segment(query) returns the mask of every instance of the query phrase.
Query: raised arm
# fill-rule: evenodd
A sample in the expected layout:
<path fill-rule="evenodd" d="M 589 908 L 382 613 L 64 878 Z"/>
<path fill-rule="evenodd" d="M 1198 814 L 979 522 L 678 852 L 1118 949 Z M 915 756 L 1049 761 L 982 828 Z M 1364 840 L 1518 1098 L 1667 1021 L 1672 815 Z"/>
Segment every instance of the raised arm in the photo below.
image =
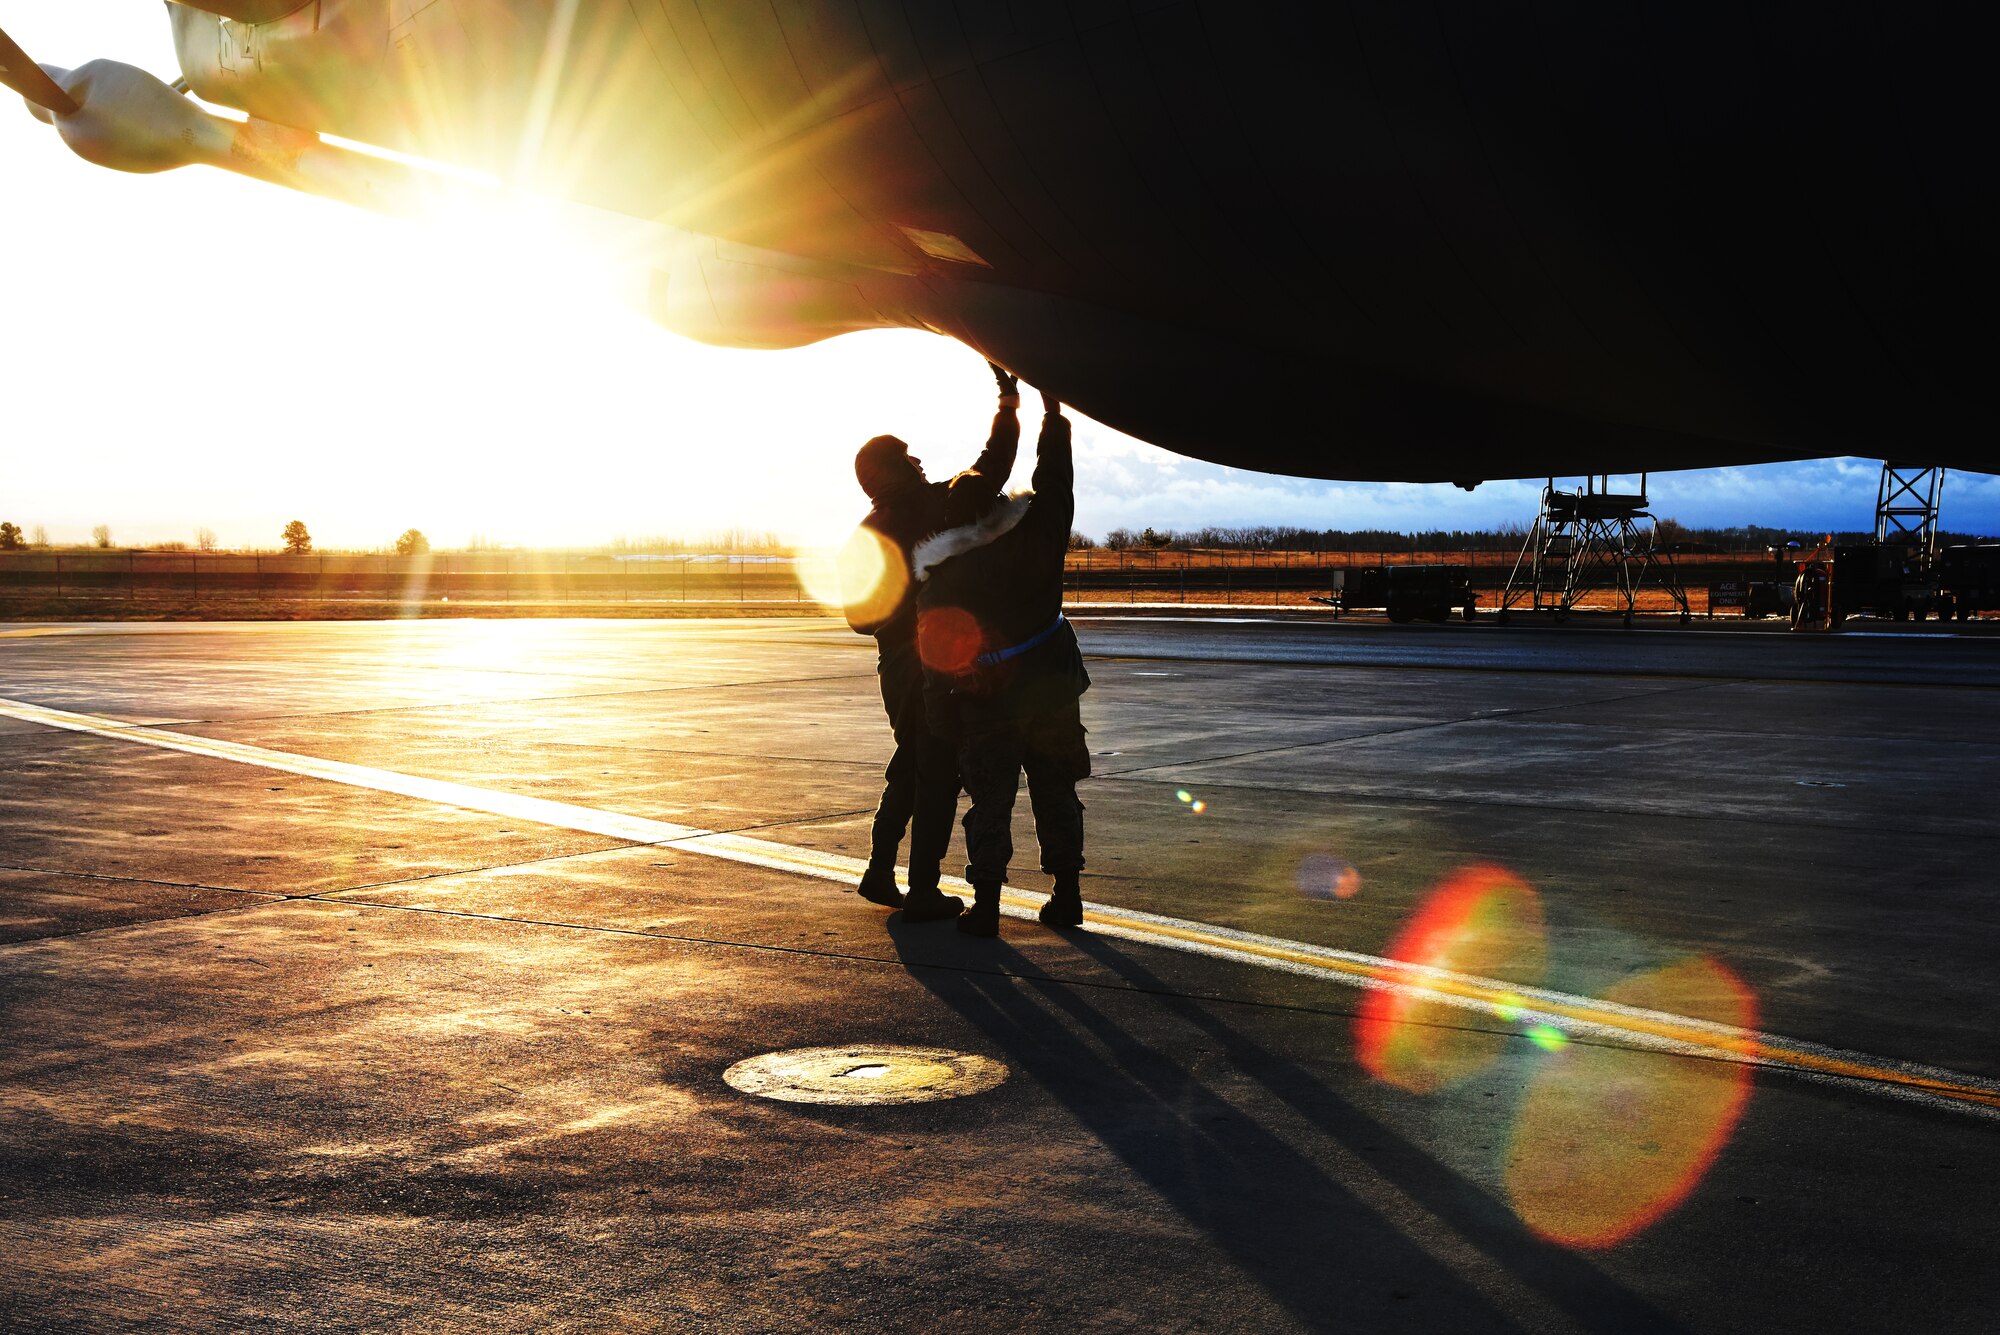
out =
<path fill-rule="evenodd" d="M 1037 497 L 1061 498 L 1065 505 L 1073 509 L 1074 471 L 1071 441 L 1071 423 L 1061 414 L 1061 403 L 1044 391 L 1043 398 L 1045 410 L 1037 446 L 1037 460 L 1032 484 Z"/>
<path fill-rule="evenodd" d="M 999 404 L 986 445 L 970 468 L 991 479 L 996 490 L 1003 490 L 1016 461 L 1020 436 L 1018 409 L 1020 401 L 1017 379 L 996 364 L 988 362 L 1000 391 Z"/>
<path fill-rule="evenodd" d="M 1065 549 L 1074 517 L 1074 471 L 1070 421 L 1061 414 L 1061 404 L 1045 391 L 1043 398 L 1045 410 L 1037 444 L 1037 458 L 1032 483 L 1035 497 L 1028 520 L 1045 531 Z"/>

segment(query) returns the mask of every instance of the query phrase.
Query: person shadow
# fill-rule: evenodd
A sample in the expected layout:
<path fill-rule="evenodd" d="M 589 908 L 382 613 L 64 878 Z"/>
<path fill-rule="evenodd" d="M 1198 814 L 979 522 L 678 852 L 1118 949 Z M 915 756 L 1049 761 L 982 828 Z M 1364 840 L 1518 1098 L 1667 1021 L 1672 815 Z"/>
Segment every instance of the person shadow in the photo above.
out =
<path fill-rule="evenodd" d="M 1319 1076 L 1226 1018 L 1241 1005 L 1192 997 L 1112 939 L 1084 931 L 1065 933 L 1065 941 L 1096 968 L 1058 979 L 1005 941 L 957 939 L 890 921 L 889 937 L 909 974 L 990 1042 L 992 1053 L 1039 1086 L 1123 1165 L 1306 1329 L 1509 1331 L 1537 1329 L 1556 1311 L 1584 1329 L 1663 1335 L 1686 1328 L 1579 1256 L 1530 1234 L 1507 1204 L 1340 1094 Z M 1309 1156 L 1296 1147 L 1301 1124 L 1333 1151 Z M 1352 1173 L 1325 1166 L 1343 1158 L 1355 1163 Z M 1039 930 L 1006 921 L 1002 931 Z"/>

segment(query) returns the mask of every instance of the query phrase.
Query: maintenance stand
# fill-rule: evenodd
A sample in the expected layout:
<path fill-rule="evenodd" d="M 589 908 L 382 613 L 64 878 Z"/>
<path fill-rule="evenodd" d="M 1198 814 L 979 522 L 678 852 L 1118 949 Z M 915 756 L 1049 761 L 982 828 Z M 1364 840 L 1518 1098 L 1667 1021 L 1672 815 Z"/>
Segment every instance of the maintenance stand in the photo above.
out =
<path fill-rule="evenodd" d="M 1941 620 L 1950 619 L 1961 600 L 1945 587 L 1936 542 L 1945 469 L 1936 466 L 1885 460 L 1878 487 L 1874 541 L 1840 546 L 1832 552 L 1830 624 L 1837 626 L 1851 615 L 1871 615 L 1903 621 L 1934 614 Z M 1964 586 L 1969 570 L 1964 557 L 1955 557 L 1951 567 L 1954 582 Z"/>
<path fill-rule="evenodd" d="M 1632 626 L 1638 593 L 1650 575 L 1670 597 L 1684 623 L 1692 619 L 1687 596 L 1670 552 L 1657 543 L 1657 522 L 1647 507 L 1646 474 L 1641 474 L 1638 493 L 1612 493 L 1609 475 L 1590 475 L 1576 492 L 1558 490 L 1552 477 L 1543 490 L 1541 511 L 1519 553 L 1500 602 L 1498 619 L 1504 624 L 1512 607 L 1524 601 L 1531 611 L 1551 610 L 1557 622 L 1565 622 L 1585 596 L 1601 589 L 1613 592 L 1626 626 Z"/>

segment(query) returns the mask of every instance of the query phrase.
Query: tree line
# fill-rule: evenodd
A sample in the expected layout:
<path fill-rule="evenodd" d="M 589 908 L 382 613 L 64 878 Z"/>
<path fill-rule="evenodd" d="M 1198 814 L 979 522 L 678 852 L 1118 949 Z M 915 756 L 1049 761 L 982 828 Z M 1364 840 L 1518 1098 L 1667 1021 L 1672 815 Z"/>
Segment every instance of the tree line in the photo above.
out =
<path fill-rule="evenodd" d="M 45 527 L 37 524 L 28 534 L 11 521 L 0 521 L 0 552 L 52 547 Z M 293 519 L 285 525 L 280 534 L 285 555 L 305 555 L 313 552 L 313 538 L 303 520 Z M 405 556 L 428 554 L 431 550 L 430 540 L 421 530 L 411 527 L 393 542 L 394 553 Z M 215 552 L 220 550 L 217 534 L 206 527 L 196 529 L 194 551 Z M 103 551 L 115 547 L 110 526 L 100 524 L 92 528 L 90 546 Z M 178 552 L 190 550 L 189 543 L 182 541 L 162 541 L 127 550 Z"/>
<path fill-rule="evenodd" d="M 1489 529 L 1443 529 L 1403 531 L 1380 529 L 1314 529 L 1292 526 L 1207 526 L 1195 529 L 1113 528 L 1100 540 L 1081 532 L 1071 533 L 1072 550 L 1216 550 L 1385 553 L 1518 551 L 1529 536 L 1529 525 L 1509 522 Z M 1809 547 L 1819 544 L 1828 531 L 1753 525 L 1695 528 L 1666 517 L 1657 521 L 1656 540 L 1684 552 L 1745 552 L 1796 544 Z M 1939 546 L 1991 541 L 1990 537 L 1939 530 Z M 1873 531 L 1845 531 L 1832 533 L 1836 544 L 1872 542 Z"/>
<path fill-rule="evenodd" d="M 1071 533 L 1071 550 L 1213 550 L 1384 553 L 1519 551 L 1529 532 L 1528 525 L 1509 523 L 1485 530 L 1443 529 L 1408 531 L 1377 529 L 1315 529 L 1293 526 L 1206 526 L 1194 529 L 1112 528 L 1101 540 L 1080 532 Z M 1683 552 L 1751 552 L 1790 545 L 1817 546 L 1826 531 L 1765 526 L 1691 527 L 1667 517 L 1657 521 L 1657 540 Z M 789 554 L 796 546 L 774 532 L 731 528 L 694 536 L 617 537 L 600 549 L 616 554 Z M 28 533 L 12 522 L 0 521 L 0 552 L 51 547 L 46 528 L 37 524 Z M 280 535 L 286 555 L 308 555 L 315 549 L 308 526 L 297 518 L 286 524 Z M 391 550 L 402 556 L 429 554 L 433 545 L 422 531 L 412 526 L 394 540 Z M 1991 541 L 1993 537 L 1939 530 L 1939 546 Z M 197 528 L 193 550 L 210 553 L 220 549 L 213 529 Z M 111 527 L 99 524 L 92 529 L 91 546 L 108 551 L 114 546 Z M 1838 545 L 1871 541 L 1873 532 L 1845 531 L 1832 533 Z M 176 552 L 191 550 L 186 541 L 147 543 L 145 550 Z M 467 543 L 467 551 L 500 550 L 498 545 L 477 534 Z"/>

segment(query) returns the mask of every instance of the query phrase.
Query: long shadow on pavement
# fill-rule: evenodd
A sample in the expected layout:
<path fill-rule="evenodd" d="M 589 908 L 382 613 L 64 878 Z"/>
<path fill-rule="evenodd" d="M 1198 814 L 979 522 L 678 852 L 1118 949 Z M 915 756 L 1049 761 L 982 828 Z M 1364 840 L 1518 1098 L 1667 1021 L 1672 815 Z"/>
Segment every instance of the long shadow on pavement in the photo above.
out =
<path fill-rule="evenodd" d="M 888 932 L 911 975 L 989 1039 L 996 1054 L 1036 1082 L 1136 1175 L 1307 1328 L 1417 1329 L 1448 1311 L 1453 1331 L 1521 1329 L 1520 1321 L 1370 1203 L 1233 1103 L 1178 1055 L 1087 1000 L 1087 990 L 1043 976 L 1040 968 L 1003 941 L 950 940 L 933 927 L 901 928 L 893 919 Z M 1327 1138 L 1356 1153 L 1366 1147 L 1370 1166 L 1509 1274 L 1586 1328 L 1662 1334 L 1684 1328 L 1577 1256 L 1532 1238 L 1504 1204 L 1347 1101 L 1299 1064 L 1275 1053 L 1221 1019 L 1213 1005 L 1171 993 L 1173 986 L 1103 938 L 1075 932 L 1069 938 L 1082 953 L 1149 994 L 1129 1002 L 1157 1007 L 1219 1046 L 1230 1077 L 1255 1082 Z M 1211 1047 L 1183 1041 L 1186 1052 Z M 1402 1302 L 1418 1292 L 1422 1305 Z"/>

